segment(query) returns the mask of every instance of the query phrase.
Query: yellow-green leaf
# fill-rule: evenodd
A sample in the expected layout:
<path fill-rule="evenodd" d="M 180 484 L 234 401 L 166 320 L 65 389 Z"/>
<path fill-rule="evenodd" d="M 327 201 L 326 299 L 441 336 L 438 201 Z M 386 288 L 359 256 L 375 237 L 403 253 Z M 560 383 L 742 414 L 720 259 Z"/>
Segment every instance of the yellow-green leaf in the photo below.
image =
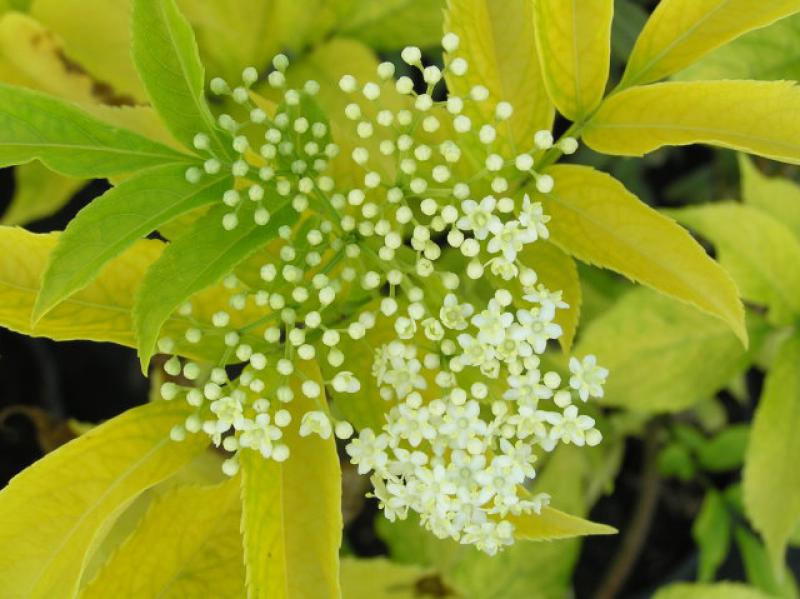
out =
<path fill-rule="evenodd" d="M 519 152 L 526 151 L 532 147 L 533 134 L 538 130 L 550 129 L 554 115 L 553 106 L 545 92 L 541 70 L 537 56 L 533 18 L 533 2 L 529 0 L 449 0 L 445 18 L 445 30 L 457 34 L 460 39 L 459 49 L 453 54 L 445 58 L 449 61 L 456 57 L 462 57 L 467 60 L 469 66 L 466 74 L 460 77 L 446 75 L 449 92 L 459 96 L 467 96 L 472 87 L 481 84 L 491 92 L 489 101 L 476 104 L 465 112 L 480 122 L 494 122 L 495 105 L 501 101 L 511 102 L 515 109 L 514 114 L 498 132 L 504 139 L 509 139 Z"/>
<path fill-rule="evenodd" d="M 584 138 L 587 145 L 601 153 L 631 156 L 640 156 L 666 145 L 684 145 L 702 143 L 735 149 L 789 163 L 800 163 L 800 122 L 794 116 L 800 108 L 800 90 L 794 82 L 732 81 L 709 81 L 705 82 L 670 82 L 632 88 L 612 96 L 604 102 L 587 127 Z"/>
<path fill-rule="evenodd" d="M 81 180 L 60 175 L 46 168 L 37 161 L 15 167 L 15 190 L 11 203 L 0 221 L 3 225 L 22 225 L 53 214 L 63 207 L 84 184 Z"/>
<path fill-rule="evenodd" d="M 544 240 L 537 243 L 526 245 L 519 256 L 519 261 L 526 266 L 533 269 L 537 273 L 538 281 L 551 290 L 563 290 L 563 300 L 569 304 L 569 308 L 558 310 L 556 314 L 555 322 L 562 327 L 563 333 L 559 340 L 565 352 L 569 351 L 575 336 L 580 316 L 582 298 L 580 281 L 575 261 L 555 245 Z"/>
<path fill-rule="evenodd" d="M 341 562 L 341 583 L 343 595 L 346 599 L 419 599 L 418 591 L 419 583 L 432 576 L 431 571 L 421 567 L 410 565 L 394 563 L 385 558 L 360 559 L 356 558 L 344 558 Z"/>
<path fill-rule="evenodd" d="M 663 588 L 654 595 L 652 599 L 770 599 L 771 595 L 768 595 L 757 589 L 743 584 L 735 583 L 699 584 L 680 583 L 671 585 Z"/>
<path fill-rule="evenodd" d="M 92 283 L 60 304 L 34 325 L 31 320 L 32 311 L 40 289 L 42 276 L 50 254 L 58 240 L 58 234 L 37 235 L 16 227 L 0 227 L 0 325 L 26 335 L 47 337 L 58 340 L 82 339 L 112 342 L 135 347 L 132 318 L 134 297 L 148 268 L 161 254 L 164 244 L 153 240 L 143 240 L 109 263 Z M 212 315 L 228 303 L 221 286 L 210 288 L 193 298 L 193 321 L 174 314 L 166 324 L 163 332 L 176 338 L 182 355 L 204 359 L 218 360 L 224 347 L 221 337 L 213 335 Z M 206 334 L 202 344 L 182 343 L 183 333 L 191 326 L 199 326 Z M 250 310 L 241 322 L 254 319 Z M 258 337 L 248 334 L 251 343 L 258 343 Z"/>
<path fill-rule="evenodd" d="M 128 96 L 138 102 L 146 101 L 146 94 L 136 71 L 130 52 L 130 0 L 92 0 L 90 5 L 83 0 L 34 0 L 31 7 L 31 15 L 56 32 L 64 44 L 67 56 L 79 64 L 96 79 L 105 83 L 106 88 L 119 97 Z"/>
<path fill-rule="evenodd" d="M 720 264 L 731 274 L 745 300 L 768 307 L 771 321 L 778 324 L 791 324 L 800 314 L 800 241 L 778 220 L 755 208 L 732 202 L 722 202 L 672 211 L 668 212 L 682 224 L 696 231 L 714 244 Z"/>
<path fill-rule="evenodd" d="M 591 535 L 603 535 L 616 534 L 617 530 L 609 526 L 589 521 L 582 518 L 565 513 L 553 508 L 544 507 L 540 515 L 531 514 L 516 516 L 509 516 L 508 520 L 515 525 L 514 535 L 516 539 L 539 541 L 570 538 Z"/>
<path fill-rule="evenodd" d="M 744 322 L 744 311 L 735 285 L 728 274 L 706 254 L 702 247 L 683 229 L 670 219 L 661 215 L 641 202 L 619 182 L 608 175 L 587 167 L 565 165 L 552 167 L 549 172 L 557 182 L 553 192 L 539 197 L 547 213 L 552 216 L 549 226 L 552 240 L 564 250 L 583 262 L 608 268 L 720 318 L 745 342 L 747 337 Z"/>
<path fill-rule="evenodd" d="M 781 177 L 767 177 L 755 166 L 750 158 L 744 155 L 739 155 L 739 161 L 741 176 L 742 197 L 745 203 L 769 214 L 794 232 L 795 236 L 800 240 L 800 186 L 790 179 Z"/>
<path fill-rule="evenodd" d="M 768 373 L 752 427 L 744 468 L 744 501 L 749 517 L 764 539 L 775 571 L 782 567 L 787 540 L 800 520 L 800 471 L 796 468 L 800 455 L 800 438 L 795 427 L 800 418 L 800 338 L 796 335 L 782 344 L 772 369 Z"/>
<path fill-rule="evenodd" d="M 637 41 L 629 60 L 622 84 L 628 86 L 650 82 L 663 78 L 688 66 L 710 51 L 748 31 L 762 27 L 781 18 L 800 11 L 800 3 L 795 0 L 662 0 L 654 11 Z"/>
<path fill-rule="evenodd" d="M 81 599 L 181 599 L 187 597 L 212 597 L 216 599 L 241 599 L 244 595 L 244 570 L 239 524 L 241 512 L 238 490 L 239 480 L 235 478 L 214 486 L 179 486 L 154 501 L 146 514 L 133 532 L 119 547 L 99 573 L 80 594 Z"/>
<path fill-rule="evenodd" d="M 179 4 L 196 32 L 201 54 L 210 74 L 234 80 L 240 79 L 243 68 L 252 65 L 262 68 L 282 47 L 280 24 L 276 18 L 278 3 L 274 0 L 253 0 L 246 2 L 239 0 L 179 0 Z"/>
<path fill-rule="evenodd" d="M 408 45 L 414 45 L 424 47 L 435 46 L 439 43 L 442 33 L 444 0 L 385 0 L 378 2 L 371 0 L 359 0 L 352 8 L 349 16 L 342 21 L 339 31 L 340 35 L 354 38 L 378 50 L 396 50 Z"/>
<path fill-rule="evenodd" d="M 610 370 L 602 403 L 643 412 L 670 412 L 679 411 L 707 398 L 727 384 L 751 359 L 735 336 L 720 322 L 679 303 L 646 289 L 639 288 L 627 293 L 613 307 L 590 323 L 583 331 L 574 351 L 575 355 L 596 354 L 599 363 Z M 763 326 L 754 324 L 751 328 L 753 350 L 757 347 L 763 332 Z"/>
<path fill-rule="evenodd" d="M 190 411 L 185 404 L 159 402 L 132 409 L 63 446 L 18 475 L 0 494 L 0 576 L 3 581 L 3 595 L 11 599 L 48 599 L 74 596 L 82 570 L 103 526 L 123 507 L 141 492 L 173 474 L 199 454 L 207 446 L 207 439 L 200 435 L 179 444 L 169 440 L 169 429 L 183 421 Z"/>
<path fill-rule="evenodd" d="M 605 90 L 610 68 L 611 26 L 614 9 L 614 0 L 539 0 L 534 3 L 537 46 L 547 92 L 558 110 L 571 121 L 579 121 L 588 115 L 599 105 Z"/>
<path fill-rule="evenodd" d="M 284 429 L 284 441 L 292 453 L 286 462 L 280 463 L 264 458 L 253 450 L 244 450 L 240 453 L 242 490 L 244 549 L 247 574 L 247 599 L 274 599 L 325 598 L 336 599 L 341 596 L 339 585 L 339 551 L 342 529 L 341 500 L 341 473 L 334 438 L 324 440 L 315 435 L 299 437 L 299 427 L 304 412 L 320 409 L 316 403 L 298 391 L 289 407 L 293 417 L 290 426 Z M 321 383 L 320 371 L 306 373 Z"/>

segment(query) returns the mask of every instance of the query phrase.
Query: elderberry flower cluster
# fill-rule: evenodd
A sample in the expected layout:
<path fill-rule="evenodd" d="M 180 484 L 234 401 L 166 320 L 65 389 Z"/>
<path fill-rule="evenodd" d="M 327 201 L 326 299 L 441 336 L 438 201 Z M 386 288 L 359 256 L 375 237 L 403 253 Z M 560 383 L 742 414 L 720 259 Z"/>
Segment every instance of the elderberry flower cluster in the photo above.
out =
<path fill-rule="evenodd" d="M 261 78 L 255 68 L 246 69 L 239 87 L 215 78 L 211 92 L 229 98 L 242 120 L 222 113 L 217 125 L 229 136 L 234 159 L 213 154 L 208 136 L 199 133 L 193 142 L 205 161 L 185 172 L 189 183 L 230 173 L 234 183 L 220 200 L 226 207 L 220 225 L 233 237 L 271 226 L 270 242 L 224 279 L 229 308 L 211 315 L 213 327 L 204 329 L 190 301 L 179 312 L 192 323 L 182 340 L 194 345 L 213 337 L 225 348 L 217 364 L 210 368 L 178 356 L 176 339 L 161 338 L 158 349 L 169 356 L 164 368 L 169 377 L 160 390 L 165 400 L 183 399 L 195 412 L 171 432 L 176 441 L 201 431 L 230 453 L 222 468 L 229 476 L 238 472 L 240 451 L 254 451 L 279 462 L 291 457 L 285 428 L 297 425 L 300 436 L 351 439 L 355 431 L 335 407 L 372 388 L 378 392 L 366 400 L 386 403 L 386 417 L 381 429 L 362 428 L 345 450 L 362 475 L 370 472 L 375 494 L 388 519 L 405 518 L 412 510 L 435 535 L 473 544 L 490 554 L 513 542 L 515 516 L 540 512 L 549 497 L 526 490 L 536 476 L 536 458 L 560 444 L 595 445 L 602 440 L 593 418 L 580 412 L 582 403 L 602 396 L 607 371 L 590 356 L 570 360 L 570 380 L 543 368 L 540 355 L 563 334 L 557 316 L 568 307 L 560 292 L 541 283 L 525 249 L 548 235 L 549 217 L 530 194 L 549 194 L 558 182 L 537 166 L 545 156 L 576 151 L 576 140 L 539 130 L 520 153 L 512 142 L 514 106 L 479 85 L 436 102 L 445 78 L 463 78 L 470 68 L 453 33 L 442 40 L 448 58 L 445 70 L 423 64 L 421 50 L 408 46 L 401 55 L 406 66 L 419 71 L 420 88 L 406 75 L 396 78 L 393 63 L 379 64 L 374 82 L 344 75 L 338 85 L 348 97 L 339 144 L 316 98 L 321 86 L 312 80 L 291 88 L 287 57 L 278 54 L 263 82 L 270 101 L 252 91 Z M 348 353 L 367 347 L 371 364 L 349 359 Z M 355 182 L 334 175 L 356 172 Z M 470 279 L 481 284 L 466 296 Z"/>

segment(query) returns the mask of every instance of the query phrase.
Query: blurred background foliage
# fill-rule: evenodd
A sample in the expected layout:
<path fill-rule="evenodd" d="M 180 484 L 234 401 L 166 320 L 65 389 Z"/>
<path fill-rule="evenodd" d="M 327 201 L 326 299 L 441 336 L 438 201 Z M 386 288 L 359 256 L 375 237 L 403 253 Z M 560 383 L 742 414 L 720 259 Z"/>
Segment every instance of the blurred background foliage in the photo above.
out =
<path fill-rule="evenodd" d="M 602 156 L 583 147 L 573 160 L 609 171 L 634 193 L 692 230 L 736 280 L 748 309 L 749 347 L 745 349 L 723 323 L 600 269 L 579 265 L 583 295 L 576 354 L 593 353 L 611 370 L 604 407 L 596 414 L 607 441 L 592 450 L 563 447 L 550 456 L 538 483 L 565 510 L 619 527 L 621 535 L 541 544 L 520 543 L 492 559 L 470 548 L 435 539 L 411 521 L 392 524 L 376 516 L 376 506 L 363 498 L 366 483 L 344 464 L 346 539 L 343 581 L 345 597 L 456 597 L 483 598 L 644 597 L 677 581 L 738 580 L 751 586 L 671 587 L 658 593 L 659 599 L 686 597 L 797 597 L 798 551 L 789 550 L 787 569 L 775 549 L 783 540 L 765 543 L 755 531 L 785 526 L 793 514 L 768 514 L 762 498 L 741 488 L 758 489 L 762 470 L 778 468 L 792 502 L 800 503 L 800 441 L 792 431 L 800 422 L 800 346 L 789 340 L 800 311 L 800 174 L 796 167 L 702 147 L 661 149 L 641 160 Z M 434 49 L 442 36 L 442 0 L 182 0 L 181 5 L 194 26 L 209 76 L 237 77 L 244 64 L 266 65 L 277 51 L 287 51 L 303 75 L 336 82 L 342 72 L 372 72 L 377 60 L 392 60 L 404 75 L 399 49 L 408 44 L 430 49 L 427 60 L 442 63 Z M 0 79 L 57 95 L 85 106 L 101 118 L 157 133 L 159 125 L 151 113 L 128 53 L 126 0 L 92 0 L 93 21 L 81 18 L 82 0 L 0 0 Z M 4 330 L 0 332 L 0 465 L 3 482 L 41 455 L 81 432 L 80 421 L 98 422 L 147 399 L 148 389 L 131 350 L 86 342 L 58 343 L 19 336 Z M 0 172 L 0 222 L 39 232 L 62 229 L 76 212 L 108 187 L 103 181 L 82 181 L 55 174 L 36 162 Z M 748 78 L 770 80 L 800 78 L 800 14 L 740 37 L 674 77 L 679 80 Z M 612 87 L 623 73 L 624 61 L 655 2 L 616 0 L 612 44 Z M 554 351 L 552 365 L 563 368 L 564 356 Z M 800 544 L 800 530 L 789 538 L 789 545 Z"/>

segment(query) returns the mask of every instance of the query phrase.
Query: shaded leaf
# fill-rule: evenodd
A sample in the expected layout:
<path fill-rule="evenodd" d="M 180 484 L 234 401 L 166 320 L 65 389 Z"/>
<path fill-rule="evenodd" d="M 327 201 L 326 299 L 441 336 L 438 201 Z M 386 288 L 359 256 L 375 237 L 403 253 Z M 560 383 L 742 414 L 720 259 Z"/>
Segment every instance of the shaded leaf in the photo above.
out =
<path fill-rule="evenodd" d="M 587 167 L 565 165 L 551 168 L 549 172 L 557 183 L 551 194 L 537 196 L 552 219 L 549 224 L 551 239 L 565 251 L 583 262 L 608 268 L 691 305 L 724 321 L 743 341 L 747 338 L 744 326 L 744 311 L 735 285 L 728 274 L 708 256 L 701 246 L 683 229 L 641 202 L 612 177 Z"/>
<path fill-rule="evenodd" d="M 105 523 L 139 493 L 171 475 L 201 452 L 208 441 L 200 435 L 178 445 L 170 440 L 169 431 L 189 414 L 190 407 L 184 405 L 159 402 L 135 408 L 61 447 L 21 473 L 0 494 L 0 513 L 4 516 L 0 532 L 0 567 L 6 596 L 30 599 L 74 596 L 82 569 Z"/>
<path fill-rule="evenodd" d="M 538 0 L 534 5 L 537 47 L 545 83 L 549 96 L 561 114 L 573 121 L 580 121 L 589 114 L 599 105 L 604 93 L 609 74 L 611 42 L 611 26 L 614 9 L 614 0 L 585 0 L 568 2 L 563 0 Z"/>
<path fill-rule="evenodd" d="M 777 177 L 767 177 L 757 169 L 750 158 L 740 154 L 739 159 L 741 178 L 742 195 L 744 202 L 767 213 L 793 231 L 796 237 L 800 240 L 800 185 L 787 178 Z"/>
<path fill-rule="evenodd" d="M 377 50 L 394 50 L 409 45 L 425 47 L 438 45 L 442 35 L 444 0 L 385 0 L 381 2 L 375 2 L 371 0 L 361 0 L 353 5 L 351 14 L 343 20 L 338 30 L 339 34 L 356 39 Z"/>
<path fill-rule="evenodd" d="M 769 596 L 756 589 L 743 584 L 734 583 L 700 584 L 679 583 L 671 585 L 663 588 L 654 595 L 652 599 L 769 599 Z"/>
<path fill-rule="evenodd" d="M 735 149 L 789 163 L 800 163 L 800 122 L 791 117 L 800 109 L 800 90 L 794 82 L 730 81 L 710 81 L 706 82 L 670 82 L 632 88 L 608 97 L 585 130 L 584 140 L 588 146 L 601 153 L 630 156 L 640 156 L 666 145 L 686 145 L 700 143 Z"/>
<path fill-rule="evenodd" d="M 341 562 L 341 580 L 343 595 L 347 599 L 414 599 L 419 597 L 418 591 L 428 580 L 432 580 L 429 570 L 416 566 L 394 563 L 385 558 L 372 558 L 368 559 L 344 558 Z"/>
<path fill-rule="evenodd" d="M 15 190 L 11 203 L 0 221 L 4 225 L 23 225 L 53 214 L 63 207 L 83 185 L 83 181 L 54 173 L 38 162 L 32 162 L 15 167 Z"/>
<path fill-rule="evenodd" d="M 723 497 L 713 489 L 706 494 L 702 505 L 692 527 L 692 535 L 700 550 L 698 573 L 698 582 L 708 582 L 713 580 L 718 569 L 727 555 L 730 547 L 731 533 L 731 519 Z"/>

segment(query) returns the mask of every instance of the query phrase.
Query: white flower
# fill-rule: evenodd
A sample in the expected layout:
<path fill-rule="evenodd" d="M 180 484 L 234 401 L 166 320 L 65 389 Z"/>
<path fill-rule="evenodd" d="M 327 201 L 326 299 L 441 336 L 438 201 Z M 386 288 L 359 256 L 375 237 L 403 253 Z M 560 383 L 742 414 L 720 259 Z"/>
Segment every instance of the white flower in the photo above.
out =
<path fill-rule="evenodd" d="M 490 253 L 501 253 L 507 261 L 512 262 L 516 259 L 517 255 L 522 249 L 524 245 L 535 241 L 535 234 L 528 229 L 523 229 L 518 221 L 510 221 L 505 223 L 501 229 L 495 232 L 494 236 L 488 243 L 487 248 Z"/>
<path fill-rule="evenodd" d="M 361 384 L 358 378 L 351 371 L 339 371 L 332 381 L 332 386 L 337 392 L 344 393 L 356 393 L 361 389 Z"/>
<path fill-rule="evenodd" d="M 388 457 L 386 450 L 388 443 L 388 438 L 385 434 L 375 435 L 371 429 L 363 429 L 360 433 L 358 438 L 352 440 L 346 447 L 346 451 L 351 458 L 351 462 L 358 466 L 358 474 L 365 474 L 372 470 L 379 472 L 384 469 L 388 461 Z"/>
<path fill-rule="evenodd" d="M 545 225 L 552 219 L 549 215 L 544 214 L 542 206 L 540 202 L 531 202 L 530 197 L 526 193 L 523 198 L 523 206 L 518 218 L 521 224 L 529 230 L 533 237 L 532 241 L 536 241 L 538 238 L 547 239 L 549 236 L 549 231 Z"/>
<path fill-rule="evenodd" d="M 545 351 L 548 340 L 560 338 L 562 331 L 560 326 L 552 322 L 552 315 L 547 311 L 540 308 L 534 308 L 530 310 L 521 310 L 517 311 L 517 318 L 520 324 L 526 329 L 527 335 L 527 340 L 538 355 Z"/>
<path fill-rule="evenodd" d="M 608 374 L 608 370 L 597 365 L 596 358 L 594 355 L 588 355 L 581 361 L 574 357 L 570 359 L 569 367 L 572 374 L 569 381 L 570 387 L 576 390 L 583 401 L 587 401 L 590 396 L 599 398 L 604 396 L 603 387 Z"/>
<path fill-rule="evenodd" d="M 444 326 L 450 329 L 457 330 L 463 330 L 468 326 L 467 319 L 473 314 L 474 310 L 473 306 L 468 303 L 459 304 L 457 295 L 450 293 L 445 296 L 439 315 L 441 321 Z"/>
<path fill-rule="evenodd" d="M 546 418 L 549 423 L 553 425 L 550 431 L 550 438 L 557 441 L 559 440 L 565 443 L 574 443 L 575 445 L 582 446 L 587 443 L 587 433 L 593 429 L 595 422 L 593 418 L 584 415 L 580 415 L 576 406 L 571 405 L 564 409 L 563 415 L 552 411 L 547 413 Z"/>
<path fill-rule="evenodd" d="M 466 231 L 472 231 L 476 239 L 481 240 L 485 240 L 490 233 L 495 234 L 502 230 L 502 224 L 499 218 L 493 214 L 497 204 L 496 199 L 492 196 L 486 196 L 478 203 L 468 198 L 461 203 L 461 210 L 464 215 L 456 222 L 456 226 L 460 229 Z"/>
<path fill-rule="evenodd" d="M 392 409 L 388 429 L 391 435 L 404 438 L 413 447 L 418 447 L 423 440 L 432 440 L 436 435 L 436 430 L 432 423 L 430 416 L 430 411 L 425 407 L 417 409 L 409 406 L 406 402 Z"/>
<path fill-rule="evenodd" d="M 552 292 L 543 285 L 539 285 L 526 289 L 526 294 L 522 297 L 527 301 L 540 304 L 543 310 L 554 314 L 556 309 L 564 309 L 570 307 L 562 298 L 563 292 L 560 290 Z"/>
<path fill-rule="evenodd" d="M 513 314 L 503 311 L 502 307 L 496 300 L 492 299 L 489 303 L 487 309 L 472 317 L 471 322 L 478 330 L 477 338 L 479 342 L 489 344 L 496 346 L 503 342 L 506 335 L 507 330 L 513 322 Z"/>

